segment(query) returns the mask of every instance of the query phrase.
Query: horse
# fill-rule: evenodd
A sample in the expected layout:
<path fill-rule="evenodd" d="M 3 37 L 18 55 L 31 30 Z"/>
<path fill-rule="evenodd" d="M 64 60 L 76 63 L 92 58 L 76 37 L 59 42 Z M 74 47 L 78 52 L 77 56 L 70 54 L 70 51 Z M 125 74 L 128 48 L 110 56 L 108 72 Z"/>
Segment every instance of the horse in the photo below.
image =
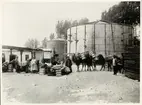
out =
<path fill-rule="evenodd" d="M 88 50 L 85 54 L 86 59 L 87 71 L 91 71 L 92 63 L 92 57 L 90 53 L 89 52 Z"/>
<path fill-rule="evenodd" d="M 92 68 L 95 72 L 96 68 L 96 57 L 94 53 L 92 52 L 90 52 L 90 54 L 92 58 Z"/>
<path fill-rule="evenodd" d="M 105 69 L 105 59 L 102 54 L 100 54 L 96 57 L 98 58 L 96 61 L 96 65 L 101 65 L 101 67 L 100 71 L 103 69 Z"/>
<path fill-rule="evenodd" d="M 82 53 L 81 56 L 82 70 L 82 72 L 84 67 L 85 69 L 86 72 L 86 65 L 87 67 L 86 62 L 86 57 L 84 53 Z"/>
<path fill-rule="evenodd" d="M 113 60 L 112 56 L 109 56 L 105 58 L 106 64 L 107 62 L 108 71 L 112 71 L 112 58 Z"/>
<path fill-rule="evenodd" d="M 78 54 L 73 54 L 72 56 L 72 60 L 77 66 L 77 72 L 79 72 L 79 67 L 81 63 L 82 62 L 80 53 L 76 53 Z"/>

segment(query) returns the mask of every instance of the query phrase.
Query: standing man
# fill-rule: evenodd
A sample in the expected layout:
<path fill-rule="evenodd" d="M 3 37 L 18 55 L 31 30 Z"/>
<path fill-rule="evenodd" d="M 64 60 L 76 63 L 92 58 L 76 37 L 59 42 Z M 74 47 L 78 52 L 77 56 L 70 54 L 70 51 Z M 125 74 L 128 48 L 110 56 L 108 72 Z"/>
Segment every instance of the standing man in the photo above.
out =
<path fill-rule="evenodd" d="M 113 69 L 114 75 L 117 75 L 118 70 L 117 67 L 117 59 L 116 55 L 113 55 L 113 61 L 112 59 Z"/>
<path fill-rule="evenodd" d="M 68 55 L 65 63 L 65 67 L 66 66 L 70 68 L 70 74 L 72 72 L 72 68 L 71 65 L 72 67 L 72 62 L 69 56 Z"/>
<path fill-rule="evenodd" d="M 18 60 L 18 56 L 16 54 L 15 61 L 15 68 L 17 73 L 20 73 L 21 72 L 20 67 L 19 61 Z"/>

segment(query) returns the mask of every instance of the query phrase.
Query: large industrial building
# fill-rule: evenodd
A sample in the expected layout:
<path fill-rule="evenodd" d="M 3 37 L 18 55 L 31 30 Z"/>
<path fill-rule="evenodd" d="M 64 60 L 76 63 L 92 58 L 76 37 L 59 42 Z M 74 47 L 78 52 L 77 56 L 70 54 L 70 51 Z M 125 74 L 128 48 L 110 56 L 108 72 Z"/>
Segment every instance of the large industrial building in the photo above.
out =
<path fill-rule="evenodd" d="M 97 21 L 95 22 L 91 22 L 84 25 L 80 25 L 72 27 L 67 30 L 67 52 L 71 54 L 76 52 L 81 53 L 87 51 L 93 51 L 96 55 L 101 54 L 102 54 L 105 56 L 111 55 L 114 54 L 120 55 L 124 52 L 125 46 L 126 46 L 132 42 L 131 40 L 134 35 L 134 30 L 132 26 L 116 24 L 117 23 L 110 23 L 101 21 Z"/>

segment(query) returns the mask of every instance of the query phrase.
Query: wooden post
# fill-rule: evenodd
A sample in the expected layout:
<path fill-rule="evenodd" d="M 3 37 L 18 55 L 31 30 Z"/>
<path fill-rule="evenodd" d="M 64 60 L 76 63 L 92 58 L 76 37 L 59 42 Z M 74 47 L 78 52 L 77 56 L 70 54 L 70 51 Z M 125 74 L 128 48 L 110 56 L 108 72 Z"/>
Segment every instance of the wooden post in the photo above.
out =
<path fill-rule="evenodd" d="M 106 56 L 106 24 L 104 25 L 105 31 L 105 36 L 104 40 L 105 44 L 105 58 Z"/>
<path fill-rule="evenodd" d="M 21 49 L 20 54 L 21 65 L 22 67 L 22 57 L 23 51 Z"/>
<path fill-rule="evenodd" d="M 10 55 L 12 55 L 12 49 L 10 49 Z"/>
<path fill-rule="evenodd" d="M 34 50 L 34 59 L 36 59 L 36 52 Z"/>
<path fill-rule="evenodd" d="M 86 51 L 86 46 L 87 48 L 86 43 L 86 26 L 85 24 L 84 35 L 84 51 Z"/>
<path fill-rule="evenodd" d="M 33 51 L 31 51 L 31 59 L 33 59 Z"/>
<path fill-rule="evenodd" d="M 93 46 L 93 50 L 96 55 L 95 43 L 95 38 L 96 40 L 95 35 L 95 23 L 94 26 L 94 34 L 93 41 L 94 39 Z"/>
<path fill-rule="evenodd" d="M 74 52 L 77 52 L 77 41 L 78 43 L 77 34 L 77 24 L 76 26 L 76 51 Z"/>
<path fill-rule="evenodd" d="M 112 23 L 111 24 L 112 37 L 113 49 L 113 53 L 115 53 L 115 46 L 114 39 L 114 35 Z"/>
<path fill-rule="evenodd" d="M 123 47 L 124 45 L 124 27 L 122 25 L 122 31 L 121 35 L 122 35 Z"/>
<path fill-rule="evenodd" d="M 70 31 L 69 42 L 70 42 L 69 47 L 69 55 L 71 52 L 71 29 L 70 27 Z"/>
<path fill-rule="evenodd" d="M 66 39 L 64 49 L 64 53 L 67 53 L 67 43 L 68 35 L 67 37 L 68 33 L 67 35 L 68 32 L 66 30 Z"/>

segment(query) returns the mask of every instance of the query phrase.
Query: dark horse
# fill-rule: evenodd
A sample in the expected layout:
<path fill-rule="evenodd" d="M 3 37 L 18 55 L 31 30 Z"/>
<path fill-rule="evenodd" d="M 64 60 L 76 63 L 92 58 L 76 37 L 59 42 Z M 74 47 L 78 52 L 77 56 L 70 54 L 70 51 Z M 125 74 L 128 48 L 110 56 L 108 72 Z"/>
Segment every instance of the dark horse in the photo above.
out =
<path fill-rule="evenodd" d="M 90 71 L 91 71 L 92 63 L 92 56 L 89 52 L 88 50 L 85 54 L 86 60 L 87 70 Z"/>
<path fill-rule="evenodd" d="M 97 59 L 95 63 L 97 64 L 95 65 L 101 65 L 101 67 L 100 71 L 103 69 L 105 69 L 105 59 L 102 54 L 99 54 L 97 57 Z"/>
<path fill-rule="evenodd" d="M 108 71 L 112 71 L 112 61 L 113 57 L 111 56 L 109 56 L 105 58 L 106 64 L 107 62 Z"/>
<path fill-rule="evenodd" d="M 82 53 L 81 56 L 82 70 L 82 72 L 84 68 L 85 70 L 86 72 L 86 65 L 87 67 L 86 62 L 86 57 L 84 53 Z"/>
<path fill-rule="evenodd" d="M 82 61 L 81 58 L 81 54 L 79 53 L 75 54 L 73 54 L 72 59 L 72 60 L 77 66 L 77 70 L 79 73 L 79 67 Z"/>
<path fill-rule="evenodd" d="M 92 61 L 92 57 L 89 52 L 90 51 L 87 51 L 83 53 L 82 52 L 81 56 L 82 70 L 82 72 L 84 67 L 86 72 L 86 65 L 87 67 L 87 71 L 91 70 L 89 71 L 91 71 Z"/>

